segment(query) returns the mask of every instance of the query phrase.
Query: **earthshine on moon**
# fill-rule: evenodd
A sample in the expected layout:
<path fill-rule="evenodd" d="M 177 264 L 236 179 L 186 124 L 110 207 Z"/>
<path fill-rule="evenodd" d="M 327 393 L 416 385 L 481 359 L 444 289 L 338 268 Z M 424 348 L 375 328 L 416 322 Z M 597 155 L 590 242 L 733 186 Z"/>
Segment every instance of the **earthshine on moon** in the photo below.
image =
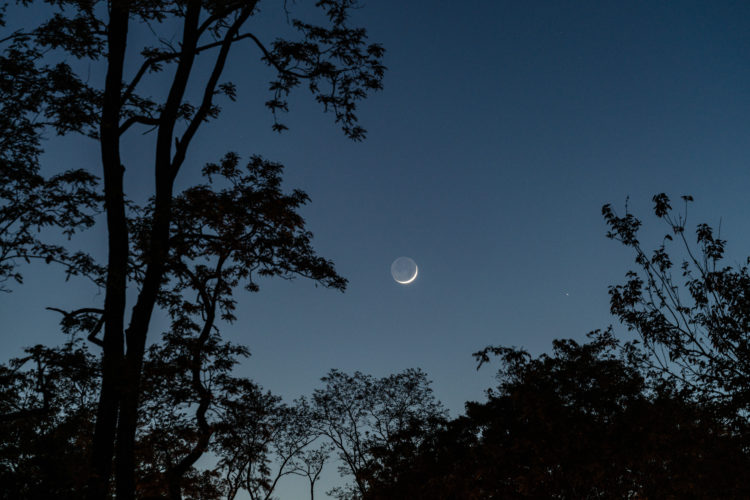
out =
<path fill-rule="evenodd" d="M 417 278 L 418 272 L 418 268 L 414 260 L 408 257 L 399 257 L 391 264 L 391 274 L 396 282 L 403 285 L 407 285 L 413 282 Z"/>

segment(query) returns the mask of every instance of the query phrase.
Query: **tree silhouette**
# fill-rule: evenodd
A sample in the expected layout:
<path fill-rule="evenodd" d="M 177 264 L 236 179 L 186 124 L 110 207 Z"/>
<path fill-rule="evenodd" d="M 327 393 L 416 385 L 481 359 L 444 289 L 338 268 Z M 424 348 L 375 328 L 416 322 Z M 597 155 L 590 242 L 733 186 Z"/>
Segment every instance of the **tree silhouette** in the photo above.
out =
<path fill-rule="evenodd" d="M 253 498 L 270 498 L 280 479 L 292 473 L 308 477 L 311 494 L 330 451 L 361 457 L 353 485 L 341 486 L 333 492 L 343 498 L 579 498 L 622 497 L 653 498 L 744 498 L 750 491 L 750 484 L 743 472 L 749 464 L 746 422 L 726 420 L 720 407 L 694 399 L 694 395 L 642 369 L 647 355 L 634 344 L 619 345 L 610 332 L 595 332 L 590 342 L 580 345 L 570 340 L 555 341 L 553 354 L 533 358 L 521 349 L 492 346 L 476 354 L 481 364 L 496 356 L 501 361 L 498 389 L 489 391 L 486 403 L 466 403 L 466 415 L 447 422 L 426 388 L 423 373 L 413 370 L 379 379 L 360 374 L 328 373 L 325 388 L 315 391 L 312 407 L 304 399 L 289 407 L 248 380 L 232 375 L 232 367 L 248 353 L 245 348 L 223 342 L 216 332 L 201 343 L 198 335 L 171 330 L 147 351 L 144 368 L 142 413 L 136 444 L 137 498 L 234 498 L 243 489 Z M 5 487 L 0 498 L 80 498 L 91 446 L 91 428 L 100 376 L 97 362 L 77 337 L 60 348 L 35 347 L 0 368 L 0 410 L 0 479 Z M 220 459 L 212 466 L 196 467 L 197 455 L 207 453 Z M 195 385 L 195 344 L 201 344 L 200 387 Z"/>
<path fill-rule="evenodd" d="M 201 499 L 234 498 L 240 490 L 246 490 L 252 498 L 270 498 L 279 480 L 290 474 L 309 474 L 312 489 L 325 461 L 324 451 L 305 448 L 318 436 L 311 425 L 307 405 L 288 406 L 249 380 L 233 375 L 233 367 L 248 354 L 246 348 L 222 341 L 216 331 L 204 340 L 189 332 L 172 330 L 164 335 L 163 341 L 150 346 L 145 357 L 140 418 L 136 444 L 136 497 L 146 499 L 156 498 Z M 4 487 L 0 498 L 44 498 L 51 494 L 58 498 L 80 498 L 91 453 L 91 435 L 100 375 L 95 358 L 76 337 L 58 349 L 39 346 L 27 349 L 27 355 L 0 366 L 1 423 L 0 434 L 0 474 Z M 211 466 L 197 466 L 198 459 L 209 455 L 219 459 Z M 196 385 L 195 345 L 200 345 L 201 358 Z"/>
<path fill-rule="evenodd" d="M 219 472 L 215 470 L 199 470 L 194 466 L 204 454 L 215 450 L 214 435 L 225 425 L 224 421 L 226 409 L 247 400 L 249 394 L 256 394 L 260 391 L 251 381 L 231 376 L 232 367 L 248 353 L 245 348 L 222 342 L 216 333 L 204 339 L 185 331 L 173 331 L 166 334 L 163 342 L 152 346 L 148 352 L 144 367 L 143 401 L 136 444 L 138 491 L 140 495 L 152 498 L 220 498 L 221 489 Z M 197 352 L 201 360 L 195 362 Z"/>
<path fill-rule="evenodd" d="M 227 499 L 233 499 L 242 489 L 254 500 L 270 500 L 280 480 L 291 474 L 297 474 L 301 461 L 307 461 L 311 467 L 318 467 L 309 459 L 316 459 L 308 455 L 310 445 L 318 439 L 318 434 L 310 424 L 309 406 L 302 400 L 291 406 L 283 404 L 280 399 L 268 396 L 250 412 L 240 407 L 234 411 L 219 439 L 219 449 L 220 464 L 227 490 Z"/>
<path fill-rule="evenodd" d="M 337 452 L 342 464 L 339 469 L 342 476 L 352 476 L 355 483 L 333 489 L 329 494 L 343 499 L 364 497 L 368 489 L 367 478 L 388 465 L 380 458 L 385 456 L 384 449 L 390 451 L 408 441 L 416 446 L 422 432 L 412 432 L 407 436 L 405 431 L 425 428 L 446 417 L 442 406 L 435 398 L 425 373 L 420 370 L 410 369 L 403 372 L 379 378 L 357 372 L 351 375 L 333 369 L 321 380 L 326 384 L 324 388 L 315 390 L 312 397 L 313 411 L 312 422 L 320 434 L 326 438 Z"/>
<path fill-rule="evenodd" d="M 307 478 L 310 486 L 310 500 L 314 500 L 315 496 L 315 485 L 319 478 L 325 465 L 334 449 L 332 445 L 325 442 L 318 447 L 305 450 L 295 461 L 295 467 L 291 473 Z"/>
<path fill-rule="evenodd" d="M 742 472 L 748 464 L 743 435 L 725 425 L 710 406 L 695 405 L 687 395 L 658 379 L 647 380 L 638 369 L 639 353 L 632 344 L 623 347 L 625 355 L 610 332 L 595 332 L 590 342 L 582 345 L 570 340 L 555 340 L 553 354 L 533 358 L 523 350 L 505 347 L 490 347 L 476 354 L 482 363 L 494 356 L 500 360 L 499 387 L 489 393 L 485 403 L 466 403 L 466 414 L 421 436 L 421 446 L 395 459 L 402 465 L 373 476 L 365 499 L 414 498 L 742 498 L 750 492 L 750 484 Z"/>
<path fill-rule="evenodd" d="M 747 265 L 727 265 L 724 260 L 725 241 L 707 224 L 698 224 L 695 230 L 696 245 L 691 244 L 686 234 L 687 208 L 693 197 L 683 196 L 685 212 L 674 214 L 668 197 L 663 193 L 653 197 L 655 215 L 666 223 L 668 231 L 660 245 L 650 255 L 638 239 L 638 231 L 642 222 L 628 211 L 620 218 L 608 204 L 603 207 L 603 214 L 610 229 L 608 236 L 633 249 L 638 270 L 627 272 L 627 283 L 610 288 L 611 311 L 631 330 L 636 331 L 651 354 L 647 361 L 652 368 L 679 381 L 697 392 L 704 398 L 722 403 L 731 415 L 746 415 L 750 405 L 750 278 Z M 670 256 L 681 249 L 682 258 Z"/>
<path fill-rule="evenodd" d="M 26 349 L 24 356 L 12 360 L 6 365 L 0 365 L 0 482 L 3 486 L 0 498 L 7 499 L 45 498 L 78 499 L 85 483 L 91 445 L 90 438 L 96 406 L 96 390 L 99 379 L 94 358 L 82 345 L 79 339 L 60 348 L 50 348 L 39 345 Z"/>
<path fill-rule="evenodd" d="M 189 269 L 174 264 L 174 244 L 208 247 L 207 238 L 175 240 L 172 228 L 180 225 L 173 184 L 187 157 L 189 146 L 203 123 L 218 116 L 217 95 L 234 99 L 237 87 L 221 80 L 231 48 L 249 43 L 259 50 L 260 59 L 276 72 L 267 106 L 275 116 L 288 109 L 287 95 L 304 83 L 325 111 L 331 111 L 346 135 L 355 140 L 364 138 L 364 131 L 357 123 L 356 102 L 381 86 L 383 48 L 366 42 L 366 31 L 348 26 L 348 13 L 355 4 L 354 0 L 321 0 L 315 3 L 326 22 L 320 25 L 293 18 L 292 4 L 284 5 L 298 38 L 264 42 L 248 28 L 248 21 L 257 11 L 259 0 L 233 2 L 191 1 L 113 1 L 106 4 L 87 0 L 63 0 L 50 6 L 50 16 L 28 32 L 15 31 L 1 37 L 4 65 L 19 64 L 10 74 L 29 76 L 28 84 L 13 88 L 23 104 L 12 117 L 26 128 L 2 125 L 3 140 L 19 145 L 14 151 L 21 164 L 38 153 L 39 127 L 53 127 L 58 133 L 78 132 L 95 138 L 100 146 L 103 190 L 90 196 L 79 189 L 91 187 L 91 173 L 68 180 L 84 199 L 68 198 L 81 209 L 81 215 L 71 212 L 72 220 L 63 222 L 66 229 L 90 222 L 83 210 L 103 199 L 108 235 L 108 258 L 103 270 L 92 266 L 83 253 L 84 269 L 105 286 L 104 304 L 63 312 L 65 324 L 75 324 L 79 314 L 89 323 L 98 315 L 90 334 L 102 348 L 101 390 L 95 427 L 88 498 L 105 498 L 111 473 L 111 457 L 115 455 L 117 498 L 134 498 L 135 445 L 142 369 L 151 316 L 157 304 L 176 300 L 173 294 L 182 284 L 165 293 L 161 287 L 171 280 L 183 283 L 213 278 L 216 297 L 204 297 L 198 308 L 213 307 L 211 301 L 221 303 L 233 283 L 224 279 L 221 266 L 213 268 L 217 276 L 209 278 L 211 265 Z M 154 167 L 155 188 L 150 206 L 141 210 L 128 201 L 124 189 L 125 162 L 120 147 L 121 137 L 138 126 L 155 130 Z M 309 233 L 300 232 L 300 222 L 282 236 L 291 240 L 265 242 L 283 253 L 267 248 L 252 248 L 252 255 L 261 259 L 260 273 L 267 258 L 273 260 L 281 273 L 308 272 L 327 285 L 342 287 L 342 280 L 334 278 L 329 262 L 321 268 L 303 270 L 293 259 L 303 258 L 291 247 L 309 240 Z M 104 65 L 106 74 L 103 88 L 94 88 L 76 75 L 67 57 Z M 163 99 L 141 93 L 147 78 L 169 67 L 174 71 Z M 137 46 L 129 30 L 140 23 L 153 31 L 155 45 Z M 176 48 L 158 33 L 162 26 L 180 26 L 182 39 Z M 136 72 L 126 77 L 126 54 L 135 49 L 141 56 Z M 125 297 L 131 287 L 137 291 L 135 305 L 127 318 Z M 25 213 L 10 191 L 4 191 L 5 203 Z M 191 102 L 187 87 L 197 85 L 203 88 L 196 102 Z M 210 70 L 207 75 L 196 70 L 197 59 L 208 59 Z M 56 53 L 62 53 L 63 63 L 44 65 Z M 248 279 L 235 269 L 226 271 L 237 281 Z M 252 160 L 258 168 L 277 168 L 258 159 Z M 185 196 L 208 196 L 207 192 L 192 191 Z M 46 117 L 41 123 L 33 122 L 32 114 Z M 276 120 L 274 128 L 280 131 L 286 127 Z M 49 88 L 37 86 L 48 78 Z M 25 243 L 36 251 L 35 240 Z M 19 234 L 27 230 L 21 220 Z M 37 205 L 32 196 L 26 205 Z M 222 165 L 234 163 L 230 156 Z M 102 329 L 104 338 L 94 337 Z M 226 234 L 243 235 L 242 230 Z M 244 259 L 235 257 L 238 267 Z M 286 257 L 293 262 L 279 264 Z M 20 142 L 13 137 L 18 130 Z"/>

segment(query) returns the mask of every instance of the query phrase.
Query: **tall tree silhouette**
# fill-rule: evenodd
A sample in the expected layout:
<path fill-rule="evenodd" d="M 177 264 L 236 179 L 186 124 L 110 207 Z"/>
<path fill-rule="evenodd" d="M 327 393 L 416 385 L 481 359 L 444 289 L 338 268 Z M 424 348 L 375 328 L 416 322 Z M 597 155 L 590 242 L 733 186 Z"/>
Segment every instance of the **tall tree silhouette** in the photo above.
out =
<path fill-rule="evenodd" d="M 357 124 L 356 103 L 371 91 L 381 88 L 383 48 L 366 42 L 366 31 L 348 25 L 348 14 L 355 0 L 319 0 L 315 4 L 325 24 L 297 20 L 289 11 L 290 24 L 299 37 L 265 42 L 249 29 L 249 21 L 257 11 L 260 1 L 219 2 L 195 0 L 179 1 L 113 1 L 65 0 L 51 4 L 51 16 L 29 32 L 16 31 L 0 36 L 6 60 L 32 64 L 29 73 L 44 71 L 60 77 L 50 91 L 42 88 L 38 108 L 19 111 L 22 117 L 33 111 L 47 117 L 41 125 L 53 127 L 60 133 L 80 132 L 99 141 L 109 252 L 104 273 L 86 268 L 105 284 L 104 304 L 65 313 L 65 321 L 72 322 L 79 313 L 90 319 L 101 308 L 101 320 L 93 326 L 97 332 L 102 328 L 102 381 L 95 428 L 88 498 L 105 498 L 111 473 L 111 456 L 115 455 L 117 498 L 134 498 L 135 441 L 142 369 L 151 316 L 161 297 L 168 273 L 180 267 L 170 267 L 175 219 L 174 181 L 186 161 L 190 146 L 202 124 L 218 116 L 217 95 L 233 99 L 238 89 L 232 84 L 221 80 L 232 47 L 250 45 L 258 50 L 259 58 L 276 72 L 267 105 L 275 116 L 288 109 L 287 94 L 304 83 L 325 111 L 331 111 L 347 136 L 360 141 L 365 131 Z M 150 206 L 143 212 L 128 202 L 124 189 L 125 167 L 121 147 L 122 136 L 137 127 L 155 128 L 156 142 L 153 154 L 154 193 Z M 63 53 L 63 61 L 71 57 L 102 64 L 106 73 L 103 88 L 92 88 L 64 62 L 51 66 L 57 72 L 48 72 L 41 54 L 51 48 Z M 169 68 L 173 71 L 162 100 L 142 93 L 145 82 L 152 74 Z M 129 33 L 133 24 L 148 26 L 155 35 L 153 46 L 137 46 Z M 180 45 L 172 46 L 159 32 L 161 26 L 181 26 Z M 136 223 L 149 229 L 134 246 L 130 220 L 146 212 L 148 220 Z M 125 60 L 133 50 L 140 51 L 140 62 L 133 74 L 127 75 Z M 326 262 L 324 285 L 343 286 Z M 133 309 L 127 314 L 125 297 L 130 286 L 135 287 L 137 296 Z M 208 75 L 196 70 L 198 60 L 206 59 L 210 68 Z M 202 88 L 196 102 L 190 102 L 188 86 Z M 219 277 L 217 287 L 223 294 L 231 284 Z M 295 253 L 271 254 L 280 260 L 299 257 Z M 302 272 L 298 265 L 290 264 L 283 271 Z M 276 119 L 274 129 L 281 131 L 286 127 Z M 28 88 L 22 95 L 32 95 L 37 88 Z M 290 230 L 299 237 L 300 223 Z"/>

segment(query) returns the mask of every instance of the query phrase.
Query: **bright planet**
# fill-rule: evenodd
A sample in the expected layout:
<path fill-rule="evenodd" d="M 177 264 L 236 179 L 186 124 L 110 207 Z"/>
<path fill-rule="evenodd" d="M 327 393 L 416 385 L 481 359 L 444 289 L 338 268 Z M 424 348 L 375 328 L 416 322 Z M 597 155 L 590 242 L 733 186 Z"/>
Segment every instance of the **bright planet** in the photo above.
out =
<path fill-rule="evenodd" d="M 418 272 L 418 267 L 414 260 L 408 257 L 398 257 L 391 265 L 391 273 L 395 281 L 400 284 L 405 285 L 412 283 L 417 278 Z"/>

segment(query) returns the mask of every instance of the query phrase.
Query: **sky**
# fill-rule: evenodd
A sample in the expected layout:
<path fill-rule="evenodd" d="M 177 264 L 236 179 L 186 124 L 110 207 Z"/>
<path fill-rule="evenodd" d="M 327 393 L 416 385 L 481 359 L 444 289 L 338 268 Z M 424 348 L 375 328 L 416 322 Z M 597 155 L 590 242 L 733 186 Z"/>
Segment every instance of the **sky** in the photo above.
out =
<path fill-rule="evenodd" d="M 359 117 L 369 136 L 361 143 L 350 142 L 303 90 L 293 96 L 285 134 L 271 132 L 272 118 L 264 106 L 270 72 L 258 63 L 258 53 L 250 46 L 239 48 L 230 58 L 227 76 L 238 85 L 239 99 L 200 132 L 177 182 L 182 188 L 198 182 L 200 166 L 232 149 L 245 157 L 255 153 L 285 165 L 285 187 L 304 189 L 313 200 L 303 211 L 318 254 L 334 261 L 338 272 L 350 281 L 345 293 L 319 288 L 304 280 L 260 280 L 260 293 L 240 293 L 237 321 L 222 328 L 226 338 L 248 345 L 253 354 L 238 371 L 288 399 L 311 393 L 329 368 L 384 376 L 410 367 L 422 367 L 430 376 L 436 396 L 457 416 L 466 400 L 479 400 L 495 380 L 492 366 L 478 370 L 470 354 L 490 344 L 520 346 L 535 354 L 549 351 L 553 338 L 585 339 L 586 332 L 613 324 L 622 338 L 632 338 L 609 314 L 607 287 L 624 281 L 624 272 L 633 266 L 633 254 L 607 238 L 600 207 L 609 202 L 622 213 L 628 196 L 631 210 L 645 219 L 645 233 L 656 244 L 662 228 L 650 212 L 653 194 L 694 195 L 689 220 L 719 224 L 733 263 L 750 254 L 747 189 L 750 184 L 750 4 L 746 2 L 637 1 L 517 2 L 480 0 L 415 2 L 363 0 L 353 19 L 386 48 L 384 89 L 360 105 Z M 19 354 L 24 346 L 64 341 L 47 306 L 71 308 L 103 304 L 103 295 L 80 282 L 65 284 L 59 271 L 39 266 L 26 269 L 26 283 L 0 299 L 0 350 L 6 358 Z M 126 187 L 134 198 L 151 195 L 149 136 L 127 135 Z M 45 159 L 47 169 L 98 164 L 96 145 L 85 139 L 50 139 Z M 419 278 L 407 286 L 396 284 L 390 274 L 390 263 L 399 256 L 412 257 L 419 267 Z M 270 2 L 256 21 L 258 33 L 268 38 L 283 16 Z M 104 232 L 96 230 L 73 241 L 101 256 L 105 250 Z M 168 325 L 157 316 L 151 338 Z"/>

